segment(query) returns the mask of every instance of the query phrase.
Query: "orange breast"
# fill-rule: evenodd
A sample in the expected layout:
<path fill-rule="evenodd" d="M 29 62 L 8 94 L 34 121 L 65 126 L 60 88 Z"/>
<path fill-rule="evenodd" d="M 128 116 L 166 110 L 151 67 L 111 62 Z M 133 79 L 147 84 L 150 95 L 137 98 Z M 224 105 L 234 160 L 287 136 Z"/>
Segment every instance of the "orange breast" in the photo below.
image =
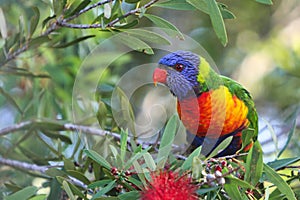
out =
<path fill-rule="evenodd" d="M 177 110 L 180 117 L 183 123 L 188 130 L 192 133 L 202 137 L 207 136 L 214 138 L 228 134 L 229 134 L 237 130 L 241 130 L 248 126 L 249 122 L 247 118 L 248 109 L 242 100 L 233 95 L 229 92 L 228 88 L 224 86 L 220 86 L 218 89 L 211 91 L 203 93 L 197 98 L 186 99 L 177 103 Z"/>

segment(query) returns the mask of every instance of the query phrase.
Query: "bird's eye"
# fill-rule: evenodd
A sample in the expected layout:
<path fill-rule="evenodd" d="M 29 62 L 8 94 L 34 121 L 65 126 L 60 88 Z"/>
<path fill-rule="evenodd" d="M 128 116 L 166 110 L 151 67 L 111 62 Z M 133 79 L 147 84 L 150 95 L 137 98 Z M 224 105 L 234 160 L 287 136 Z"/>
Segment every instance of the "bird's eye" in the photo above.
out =
<path fill-rule="evenodd" d="M 180 72 L 183 70 L 184 66 L 181 64 L 176 64 L 175 67 L 176 70 Z"/>

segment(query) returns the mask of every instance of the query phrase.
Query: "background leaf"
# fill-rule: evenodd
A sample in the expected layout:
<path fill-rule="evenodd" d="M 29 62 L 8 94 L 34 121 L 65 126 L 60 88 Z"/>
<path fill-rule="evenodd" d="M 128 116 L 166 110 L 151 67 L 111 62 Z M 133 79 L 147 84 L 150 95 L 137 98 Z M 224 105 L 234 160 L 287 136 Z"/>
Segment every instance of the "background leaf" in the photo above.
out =
<path fill-rule="evenodd" d="M 163 134 L 161 139 L 160 146 L 158 152 L 157 159 L 156 159 L 159 164 L 159 166 L 163 167 L 165 164 L 168 158 L 170 151 L 171 153 L 172 145 L 174 140 L 177 127 L 177 115 L 173 115 L 169 120 L 166 126 Z"/>
<path fill-rule="evenodd" d="M 212 25 L 218 37 L 223 45 L 224 46 L 226 46 L 227 42 L 228 42 L 227 35 L 224 22 L 219 8 L 217 2 L 214 0 L 206 0 L 207 5 L 209 14 L 211 19 Z"/>
<path fill-rule="evenodd" d="M 289 185 L 284 180 L 279 174 L 266 164 L 264 164 L 263 169 L 264 172 L 267 177 L 267 179 L 275 185 L 276 185 L 278 189 L 279 189 L 281 193 L 286 195 L 286 197 L 290 200 L 296 200 L 295 194 L 294 193 Z"/>

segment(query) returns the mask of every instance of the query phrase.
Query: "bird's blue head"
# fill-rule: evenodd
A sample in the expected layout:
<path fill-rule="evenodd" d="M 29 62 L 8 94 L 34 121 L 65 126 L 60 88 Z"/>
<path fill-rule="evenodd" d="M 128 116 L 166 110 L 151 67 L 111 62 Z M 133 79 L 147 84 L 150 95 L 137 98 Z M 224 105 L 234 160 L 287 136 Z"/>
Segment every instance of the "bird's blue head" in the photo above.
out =
<path fill-rule="evenodd" d="M 187 51 L 178 51 L 168 54 L 159 60 L 159 67 L 155 69 L 153 77 L 154 82 L 159 82 L 167 85 L 170 89 L 172 93 L 180 99 L 184 99 L 185 97 L 189 96 L 191 92 L 194 92 L 195 88 L 199 87 L 199 82 L 198 84 L 197 77 L 199 72 L 199 68 L 200 60 L 199 56 L 191 52 Z"/>

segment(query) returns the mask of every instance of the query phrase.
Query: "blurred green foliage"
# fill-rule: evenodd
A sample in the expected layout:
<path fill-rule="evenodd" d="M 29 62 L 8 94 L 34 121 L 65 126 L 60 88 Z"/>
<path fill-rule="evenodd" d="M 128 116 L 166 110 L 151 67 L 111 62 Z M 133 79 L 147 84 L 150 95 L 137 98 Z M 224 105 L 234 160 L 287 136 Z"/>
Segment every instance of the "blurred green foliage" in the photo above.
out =
<path fill-rule="evenodd" d="M 138 146 L 134 140 L 127 141 L 129 133 L 121 129 L 114 120 L 110 99 L 115 85 L 121 76 L 132 67 L 147 62 L 158 62 L 148 54 L 158 53 L 151 46 L 151 42 L 166 43 L 163 35 L 139 31 L 131 31 L 131 27 L 140 28 L 151 26 L 172 29 L 167 33 L 181 38 L 183 32 L 202 44 L 217 64 L 221 73 L 238 79 L 254 93 L 258 106 L 263 112 L 270 108 L 276 116 L 271 115 L 266 117 L 284 121 L 276 114 L 289 109 L 297 110 L 300 101 L 299 40 L 299 30 L 287 27 L 296 27 L 300 16 L 296 11 L 300 6 L 297 1 L 274 1 L 272 6 L 270 0 L 227 1 L 193 0 L 184 1 L 179 0 L 159 1 L 151 7 L 142 7 L 151 1 L 117 1 L 93 8 L 69 21 L 64 20 L 77 14 L 81 10 L 98 2 L 94 0 L 45 1 L 5 0 L 0 2 L 0 28 L 1 32 L 0 45 L 1 49 L 0 60 L 0 133 L 6 127 L 23 122 L 29 121 L 31 125 L 0 135 L 0 157 L 43 166 L 52 166 L 48 171 L 42 172 L 2 164 L 0 168 L 0 198 L 10 195 L 7 199 L 17 199 L 20 194 L 33 199 L 56 199 L 77 196 L 84 199 L 97 198 L 106 195 L 116 196 L 120 199 L 126 199 L 126 192 L 133 197 L 137 197 L 136 188 L 141 189 L 149 178 L 149 171 L 145 170 L 132 176 L 126 176 L 126 170 L 137 170 L 162 168 L 167 161 L 175 163 L 172 167 L 181 167 L 185 170 L 192 169 L 192 175 L 198 178 L 199 183 L 205 177 L 201 176 L 204 165 L 199 165 L 200 149 L 196 149 L 185 162 L 179 161 L 170 153 L 171 145 L 170 140 L 174 138 L 174 130 L 170 128 L 170 124 L 177 127 L 174 118 L 170 120 L 158 151 L 158 160 L 149 155 L 154 152 L 154 148 Z M 293 134 L 283 133 L 291 141 L 285 148 L 284 154 L 289 160 L 278 158 L 267 165 L 259 161 L 257 165 L 264 168 L 260 182 L 267 181 L 277 186 L 275 190 L 271 190 L 271 186 L 255 192 L 270 193 L 269 199 L 284 198 L 281 193 L 290 190 L 289 184 L 299 199 L 299 176 L 291 166 L 299 161 L 299 133 L 299 111 L 287 123 L 295 122 L 292 130 Z M 124 44 L 138 51 L 130 52 L 112 63 L 110 68 L 103 72 L 100 80 L 98 73 L 89 73 L 85 80 L 99 81 L 96 91 L 85 91 L 93 96 L 89 106 L 74 101 L 73 90 L 76 78 L 83 62 L 91 65 L 91 70 L 98 68 L 93 64 L 106 65 L 115 55 L 96 55 L 88 58 L 96 60 L 84 60 L 98 45 L 111 36 L 122 31 L 129 36 L 119 38 L 120 45 L 108 43 L 107 48 L 117 53 Z M 67 128 L 63 125 L 74 122 L 92 128 L 98 122 L 103 130 L 116 132 L 121 137 L 117 142 L 112 137 L 84 136 L 74 128 Z M 235 180 L 233 175 L 229 174 L 225 179 L 234 182 L 233 186 L 225 185 L 225 191 L 233 196 L 239 184 L 243 189 L 234 195 L 246 196 L 247 188 L 256 187 L 259 177 L 254 177 L 255 181 L 249 186 L 250 177 Z M 119 113 L 124 120 L 135 117 L 135 112 L 140 110 L 120 91 L 119 95 L 122 107 L 130 108 L 130 112 Z M 213 198 L 217 193 L 219 198 L 226 198 L 219 185 L 212 189 L 206 185 L 197 192 L 202 197 Z M 65 23 L 86 25 L 93 24 L 100 26 L 96 29 L 74 29 L 62 24 L 55 24 L 60 20 Z M 242 77 L 248 73 L 261 77 L 249 84 Z M 257 59 L 248 64 L 244 61 L 255 55 L 263 55 L 258 57 L 266 60 Z M 78 119 L 73 114 L 74 104 L 82 113 Z M 113 166 L 117 166 L 120 173 L 116 179 L 111 171 Z M 261 70 L 252 66 L 259 62 L 268 64 Z M 42 185 L 31 186 L 37 178 L 42 178 Z M 285 174 L 284 178 L 288 184 L 275 172 L 282 169 Z M 122 16 L 138 8 L 138 12 Z M 252 151 L 259 154 L 260 146 Z M 92 107 L 92 112 L 86 112 L 88 107 Z M 285 192 L 292 200 L 293 194 Z M 116 19 L 119 23 L 109 24 Z M 144 96 L 146 92 L 141 92 L 139 96 Z M 42 195 L 37 196 L 37 189 Z M 249 161 L 247 168 L 251 168 Z"/>

